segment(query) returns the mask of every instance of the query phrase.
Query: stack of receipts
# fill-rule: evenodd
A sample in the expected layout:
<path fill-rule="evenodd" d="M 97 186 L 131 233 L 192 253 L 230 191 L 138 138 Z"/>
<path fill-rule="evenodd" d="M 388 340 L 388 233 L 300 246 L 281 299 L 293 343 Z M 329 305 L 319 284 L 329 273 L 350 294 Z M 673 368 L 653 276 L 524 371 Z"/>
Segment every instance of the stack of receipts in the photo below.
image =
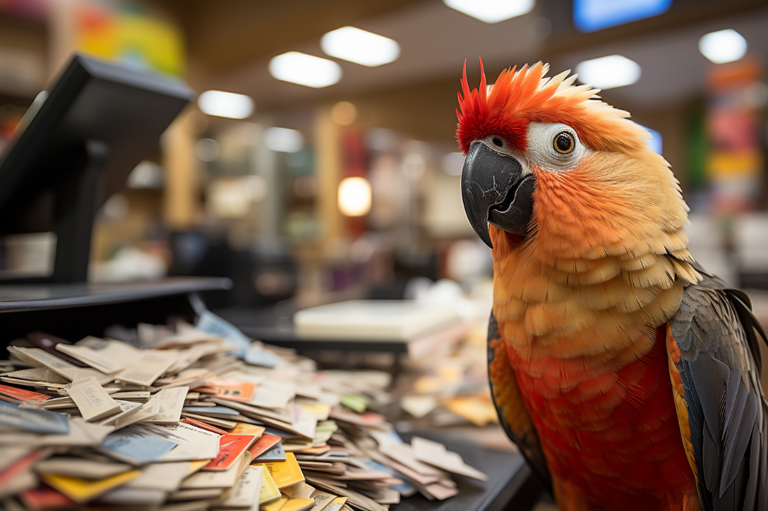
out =
<path fill-rule="evenodd" d="M 140 324 L 135 331 L 116 326 L 107 330 L 104 338 L 90 337 L 72 342 L 41 331 L 10 343 L 8 360 L 0 360 L 0 508 L 7 510 L 102 509 L 264 511 L 336 511 L 345 510 L 384 511 L 404 497 L 419 492 L 429 499 L 446 499 L 458 493 L 453 474 L 485 481 L 487 477 L 440 444 L 418 437 L 405 444 L 382 416 L 367 410 L 367 402 L 389 384 L 389 376 L 375 371 L 317 371 L 314 362 L 287 350 L 250 341 L 235 327 L 206 311 L 195 326 L 181 322 L 172 327 Z"/>

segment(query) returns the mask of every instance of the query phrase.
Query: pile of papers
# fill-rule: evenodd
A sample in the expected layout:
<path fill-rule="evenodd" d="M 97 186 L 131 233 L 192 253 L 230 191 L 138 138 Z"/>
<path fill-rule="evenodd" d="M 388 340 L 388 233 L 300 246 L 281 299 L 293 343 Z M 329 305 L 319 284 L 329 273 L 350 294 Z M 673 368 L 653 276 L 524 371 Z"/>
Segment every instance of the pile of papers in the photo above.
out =
<path fill-rule="evenodd" d="M 453 475 L 483 480 L 487 478 L 441 444 L 417 437 L 405 444 L 382 416 L 367 409 L 369 401 L 389 385 L 387 373 L 367 371 L 317 371 L 313 362 L 288 350 L 266 346 L 245 337 L 235 327 L 206 311 L 195 326 L 179 322 L 172 327 L 140 324 L 135 331 L 113 326 L 103 338 L 89 337 L 73 343 L 39 331 L 10 343 L 8 360 L 0 360 L 0 496 L 1 508 L 46 510 L 91 507 L 102 509 L 145 509 L 192 511 L 199 509 L 289 511 L 385 510 L 405 496 L 419 492 L 429 499 L 446 499 L 458 493 Z"/>

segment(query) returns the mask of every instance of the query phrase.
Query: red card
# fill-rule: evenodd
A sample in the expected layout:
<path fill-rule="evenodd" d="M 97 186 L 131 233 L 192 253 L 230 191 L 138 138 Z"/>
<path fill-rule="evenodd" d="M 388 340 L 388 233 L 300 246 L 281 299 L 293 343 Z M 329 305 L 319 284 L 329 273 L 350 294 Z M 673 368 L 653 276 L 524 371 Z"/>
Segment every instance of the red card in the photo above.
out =
<path fill-rule="evenodd" d="M 0 394 L 22 401 L 35 401 L 39 402 L 44 401 L 50 398 L 50 396 L 40 393 L 17 388 L 0 384 Z"/>
<path fill-rule="evenodd" d="M 228 435 L 227 431 L 223 430 L 211 425 L 206 423 L 189 417 L 185 417 L 182 421 L 193 426 L 215 433 L 221 435 Z"/>
<path fill-rule="evenodd" d="M 76 508 L 77 504 L 67 496 L 48 486 L 39 486 L 41 487 L 22 491 L 19 496 L 28 509 L 67 509 Z"/>
<path fill-rule="evenodd" d="M 278 436 L 264 433 L 249 450 L 251 454 L 251 460 L 255 460 L 258 456 L 278 443 L 282 439 Z"/>
<path fill-rule="evenodd" d="M 201 470 L 214 471 L 222 471 L 227 469 L 238 459 L 241 454 L 251 446 L 256 439 L 255 435 L 237 435 L 225 434 L 220 439 L 220 451 L 217 457 Z"/>
<path fill-rule="evenodd" d="M 217 397 L 242 402 L 248 402 L 253 394 L 255 388 L 254 384 L 239 380 L 233 379 L 220 379 L 208 379 L 203 386 L 193 389 L 202 393 L 211 394 Z"/>

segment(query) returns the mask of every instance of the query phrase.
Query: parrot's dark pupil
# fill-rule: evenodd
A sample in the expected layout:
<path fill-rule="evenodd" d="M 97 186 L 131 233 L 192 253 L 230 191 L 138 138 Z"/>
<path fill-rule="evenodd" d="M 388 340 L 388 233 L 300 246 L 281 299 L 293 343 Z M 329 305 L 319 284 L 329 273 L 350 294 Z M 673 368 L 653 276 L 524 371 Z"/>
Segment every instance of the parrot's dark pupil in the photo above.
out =
<path fill-rule="evenodd" d="M 499 147 L 502 147 L 503 145 L 503 141 L 498 137 L 494 137 L 492 140 L 493 144 Z"/>
<path fill-rule="evenodd" d="M 557 147 L 560 152 L 569 152 L 573 147 L 573 142 L 572 137 L 565 133 L 562 133 L 557 136 L 556 143 Z"/>

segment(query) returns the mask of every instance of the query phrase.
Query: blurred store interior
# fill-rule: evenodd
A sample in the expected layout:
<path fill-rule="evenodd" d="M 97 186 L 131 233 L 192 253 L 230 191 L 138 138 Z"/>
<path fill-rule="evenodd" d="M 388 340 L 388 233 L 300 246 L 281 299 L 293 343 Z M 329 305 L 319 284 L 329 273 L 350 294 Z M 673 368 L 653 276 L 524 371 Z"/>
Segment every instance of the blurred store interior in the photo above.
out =
<path fill-rule="evenodd" d="M 652 145 L 669 161 L 691 208 L 691 252 L 707 269 L 751 293 L 758 315 L 768 323 L 768 117 L 768 5 L 762 0 L 524 0 L 491 2 L 447 0 L 285 0 L 0 0 L 0 150 L 7 144 L 32 101 L 53 80 L 75 51 L 183 79 L 199 95 L 164 133 L 156 150 L 131 172 L 124 189 L 110 198 L 98 213 L 92 243 L 89 279 L 93 282 L 119 282 L 188 275 L 231 277 L 233 289 L 205 297 L 209 306 L 236 324 L 278 323 L 300 308 L 352 299 L 421 299 L 453 308 L 467 326 L 469 343 L 429 366 L 414 384 L 422 392 L 404 406 L 412 419 L 430 416 L 435 424 L 489 423 L 496 420 L 485 388 L 484 337 L 491 296 L 491 252 L 477 238 L 466 219 L 459 194 L 462 159 L 455 140 L 457 93 L 464 61 L 472 84 L 478 84 L 481 56 L 490 83 L 500 70 L 515 64 L 549 62 L 554 73 L 574 69 L 584 81 L 603 89 L 602 98 L 624 110 L 653 133 Z M 49 232 L 4 236 L 0 250 L 0 267 L 4 276 L 50 274 L 55 240 Z M 460 398 L 480 394 L 475 402 Z"/>

